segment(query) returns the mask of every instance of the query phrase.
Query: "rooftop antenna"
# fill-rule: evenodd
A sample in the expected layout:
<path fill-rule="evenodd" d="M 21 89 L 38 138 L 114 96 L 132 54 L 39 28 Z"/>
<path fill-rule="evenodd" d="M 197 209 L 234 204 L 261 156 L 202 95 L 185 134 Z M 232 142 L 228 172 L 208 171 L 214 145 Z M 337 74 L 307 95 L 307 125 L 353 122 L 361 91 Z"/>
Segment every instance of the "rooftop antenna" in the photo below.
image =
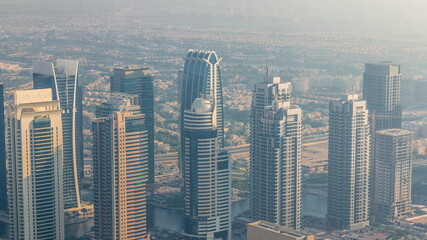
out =
<path fill-rule="evenodd" d="M 355 92 L 355 87 L 356 89 L 355 83 L 356 85 L 355 78 L 353 75 L 353 79 L 352 90 L 353 95 Z"/>
<path fill-rule="evenodd" d="M 266 57 L 265 61 L 266 63 L 266 79 L 268 79 L 269 75 L 268 59 L 267 57 Z"/>
<path fill-rule="evenodd" d="M 267 53 L 265 45 L 264 46 L 265 62 L 266 73 L 265 78 L 266 82 L 268 80 L 269 74 L 268 59 Z"/>

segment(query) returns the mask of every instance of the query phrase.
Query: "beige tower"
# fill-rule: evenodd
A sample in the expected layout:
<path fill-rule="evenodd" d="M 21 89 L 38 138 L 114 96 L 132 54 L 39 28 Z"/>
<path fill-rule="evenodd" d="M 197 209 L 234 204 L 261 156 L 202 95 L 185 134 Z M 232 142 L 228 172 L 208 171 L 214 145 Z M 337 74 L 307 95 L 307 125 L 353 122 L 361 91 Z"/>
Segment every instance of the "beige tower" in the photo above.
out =
<path fill-rule="evenodd" d="M 377 131 L 376 136 L 376 164 L 374 200 L 375 214 L 377 220 L 382 221 L 392 222 L 401 217 L 404 217 L 411 214 L 411 191 L 412 169 L 412 137 L 413 133 L 409 131 L 400 129 L 389 129 L 385 130 Z"/>
<path fill-rule="evenodd" d="M 145 115 L 139 113 L 139 107 L 134 105 L 120 105 L 119 103 L 109 102 L 111 104 L 102 106 L 103 113 L 107 116 L 95 119 L 93 123 L 93 159 L 94 181 L 95 239 L 114 239 L 145 240 L 150 239 L 147 229 L 147 187 L 149 176 L 148 171 L 149 167 L 148 140 L 149 133 L 146 127 Z"/>
<path fill-rule="evenodd" d="M 9 173 L 8 171 L 10 222 L 10 238 L 16 240 L 20 239 L 33 240 L 53 239 L 60 240 L 65 238 L 64 229 L 63 172 L 63 151 L 61 110 L 59 108 L 59 101 L 52 101 L 52 89 L 40 89 L 38 90 L 16 91 L 7 114 L 8 131 L 7 135 L 9 140 L 7 144 Z"/>

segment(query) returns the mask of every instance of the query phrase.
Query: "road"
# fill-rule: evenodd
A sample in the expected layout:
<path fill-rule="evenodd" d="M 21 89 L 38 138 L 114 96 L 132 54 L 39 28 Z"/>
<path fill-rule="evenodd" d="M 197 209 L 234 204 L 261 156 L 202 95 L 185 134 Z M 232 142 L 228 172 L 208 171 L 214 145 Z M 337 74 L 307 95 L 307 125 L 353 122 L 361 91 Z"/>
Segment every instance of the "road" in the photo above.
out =
<path fill-rule="evenodd" d="M 178 155 L 177 151 L 172 153 L 162 154 L 156 154 L 155 157 L 155 162 L 159 164 L 164 163 L 164 164 L 169 163 L 177 163 L 178 161 Z M 250 149 L 250 144 L 245 144 L 243 145 L 226 147 L 225 150 L 227 150 L 230 155 L 236 154 L 249 153 Z M 316 138 L 312 138 L 305 140 L 303 140 L 303 146 L 308 146 L 321 143 L 327 143 L 328 139 L 328 136 L 323 136 L 321 137 Z"/>

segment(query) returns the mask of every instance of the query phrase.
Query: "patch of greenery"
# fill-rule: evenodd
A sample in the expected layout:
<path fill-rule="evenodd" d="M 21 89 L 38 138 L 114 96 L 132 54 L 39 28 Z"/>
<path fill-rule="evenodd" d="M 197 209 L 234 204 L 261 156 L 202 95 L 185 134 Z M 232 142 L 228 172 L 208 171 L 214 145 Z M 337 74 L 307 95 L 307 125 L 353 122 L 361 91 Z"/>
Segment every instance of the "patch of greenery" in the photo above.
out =
<path fill-rule="evenodd" d="M 87 190 L 89 190 L 93 183 L 93 178 L 91 177 L 84 177 L 82 180 L 81 188 Z"/>
<path fill-rule="evenodd" d="M 170 145 L 173 152 L 178 150 L 178 137 L 176 136 L 174 136 L 168 132 L 163 131 L 159 131 L 155 133 L 155 136 L 156 140 Z"/>
<path fill-rule="evenodd" d="M 371 222 L 371 224 L 372 226 L 387 230 L 393 233 L 391 235 L 386 238 L 389 239 L 412 239 L 410 238 L 406 238 L 411 234 L 410 231 L 395 227 L 391 225 L 382 224 L 375 221 L 375 220 Z"/>
<path fill-rule="evenodd" d="M 232 182 L 232 187 L 235 188 L 239 189 L 243 191 L 247 191 L 251 190 L 249 188 L 249 181 L 245 179 L 233 179 Z"/>
<path fill-rule="evenodd" d="M 314 173 L 304 177 L 303 178 L 302 183 L 305 184 L 324 184 L 328 182 L 328 174 L 326 173 Z"/>

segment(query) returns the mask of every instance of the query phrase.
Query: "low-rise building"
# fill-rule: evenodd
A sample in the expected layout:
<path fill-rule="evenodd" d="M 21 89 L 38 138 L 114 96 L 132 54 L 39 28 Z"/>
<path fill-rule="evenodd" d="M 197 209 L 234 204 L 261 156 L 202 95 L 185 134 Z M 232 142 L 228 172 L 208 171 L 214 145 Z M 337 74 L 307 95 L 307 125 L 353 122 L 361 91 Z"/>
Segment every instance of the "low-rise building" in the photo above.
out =
<path fill-rule="evenodd" d="M 248 234 L 247 236 L 247 240 L 313 240 L 315 239 L 314 235 L 301 231 L 292 229 L 287 227 L 265 221 L 256 221 L 258 222 L 249 223 L 247 229 Z"/>

